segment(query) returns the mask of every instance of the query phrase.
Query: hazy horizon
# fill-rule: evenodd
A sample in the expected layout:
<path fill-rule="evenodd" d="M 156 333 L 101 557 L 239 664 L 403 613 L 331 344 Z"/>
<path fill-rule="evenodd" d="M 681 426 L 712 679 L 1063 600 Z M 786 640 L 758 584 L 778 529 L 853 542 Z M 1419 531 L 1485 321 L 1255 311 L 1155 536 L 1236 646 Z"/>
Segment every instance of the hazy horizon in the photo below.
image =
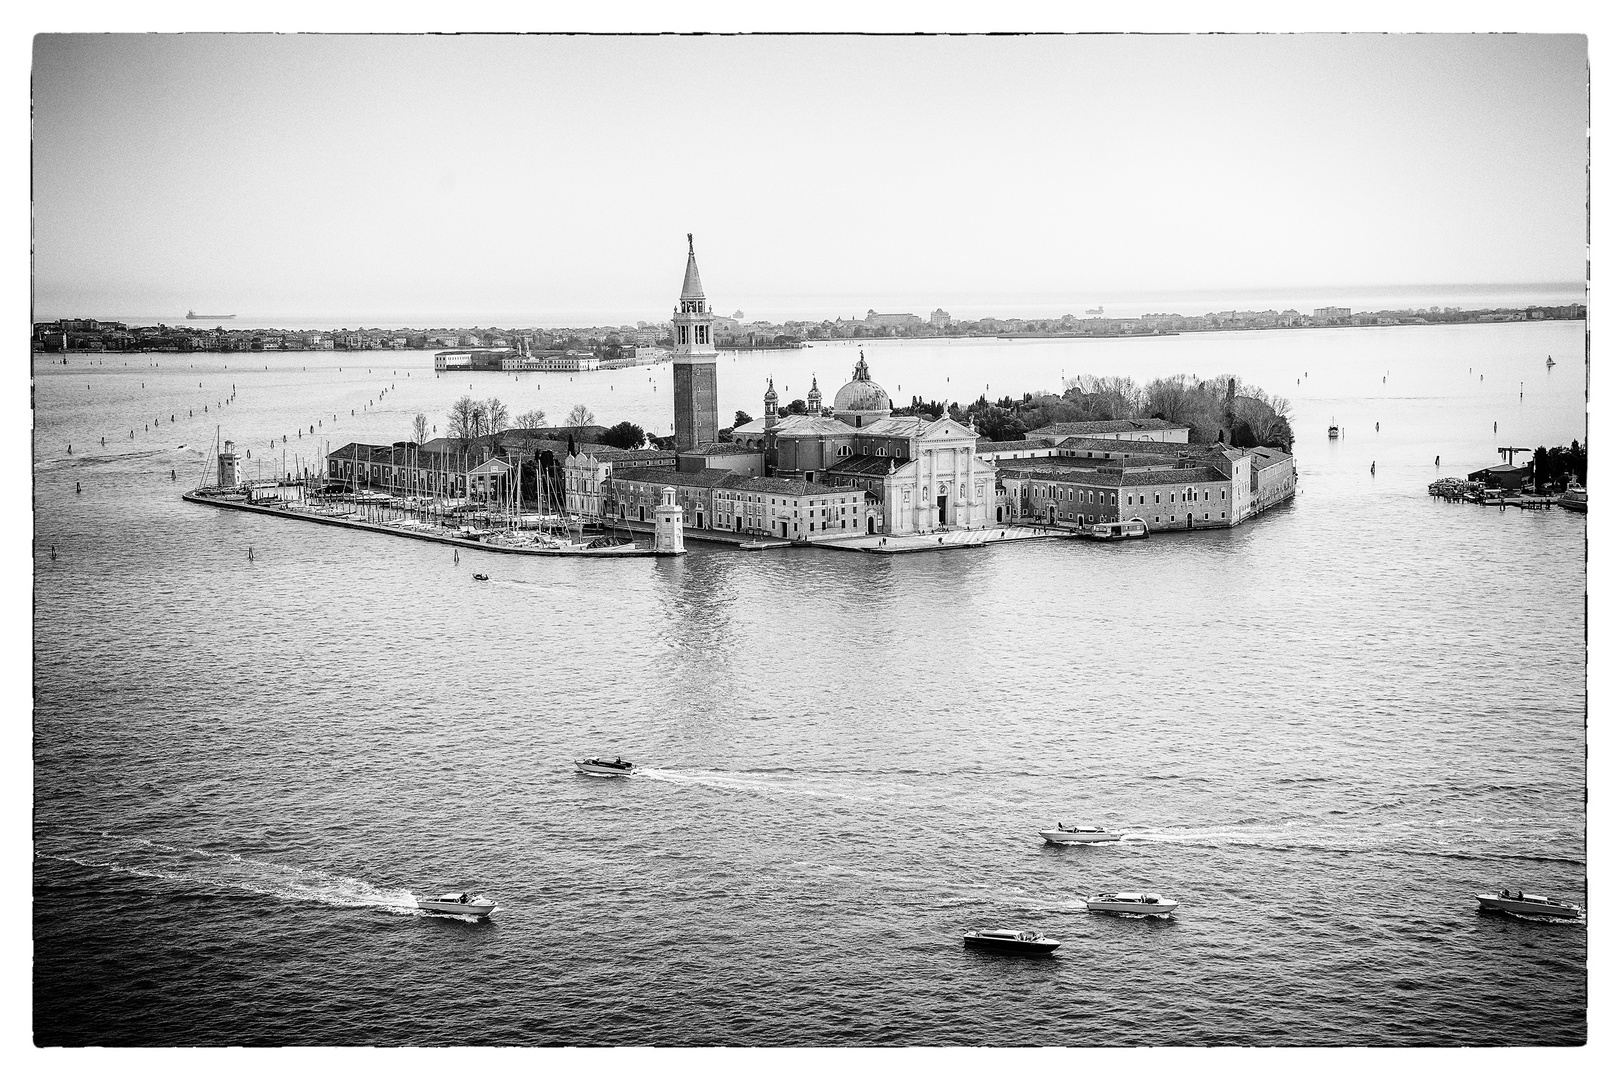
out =
<path fill-rule="evenodd" d="M 1343 305 L 1358 292 L 1442 296 L 1501 288 L 1584 292 L 1587 251 L 1586 39 L 1572 35 L 1139 35 L 1007 37 L 637 36 L 41 35 L 34 40 L 34 318 L 198 311 L 261 319 L 419 319 L 452 312 L 490 323 L 527 313 L 533 324 L 663 320 L 674 304 L 690 231 L 715 311 L 780 321 L 943 306 L 959 317 L 1084 314 L 1075 308 L 1222 297 L 1272 298 L 1265 306 Z"/>

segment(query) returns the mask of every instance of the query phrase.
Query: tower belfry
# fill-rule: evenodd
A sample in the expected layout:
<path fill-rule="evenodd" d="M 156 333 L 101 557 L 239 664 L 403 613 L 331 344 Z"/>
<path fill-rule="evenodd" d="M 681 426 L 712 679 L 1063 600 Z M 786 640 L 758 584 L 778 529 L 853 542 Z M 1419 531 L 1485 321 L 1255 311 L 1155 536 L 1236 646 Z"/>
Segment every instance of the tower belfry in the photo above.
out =
<path fill-rule="evenodd" d="M 688 232 L 689 251 L 680 299 L 672 318 L 674 345 L 673 355 L 674 415 L 676 450 L 685 451 L 718 441 L 718 427 L 716 369 L 717 353 L 713 340 L 713 313 L 706 301 L 696 261 L 692 234 Z"/>

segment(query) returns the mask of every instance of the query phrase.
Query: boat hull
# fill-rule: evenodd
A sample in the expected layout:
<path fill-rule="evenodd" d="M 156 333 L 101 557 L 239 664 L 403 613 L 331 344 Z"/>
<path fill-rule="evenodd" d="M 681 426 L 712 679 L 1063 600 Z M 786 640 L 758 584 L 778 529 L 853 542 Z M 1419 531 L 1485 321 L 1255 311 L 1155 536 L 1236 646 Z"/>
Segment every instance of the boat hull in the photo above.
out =
<path fill-rule="evenodd" d="M 634 770 L 633 766 L 622 768 L 597 765 L 582 761 L 576 761 L 576 768 L 582 774 L 594 776 L 630 776 Z"/>
<path fill-rule="evenodd" d="M 1049 955 L 1061 945 L 1060 941 L 1042 938 L 1031 941 L 1006 938 L 989 937 L 972 933 L 964 935 L 963 940 L 964 947 L 978 950 L 1005 953 L 1029 955 Z"/>
<path fill-rule="evenodd" d="M 1492 910 L 1521 915 L 1532 915 L 1551 918 L 1578 919 L 1582 914 L 1579 908 L 1527 900 L 1518 900 L 1482 894 L 1476 897 L 1482 910 Z"/>
<path fill-rule="evenodd" d="M 1086 844 L 1116 842 L 1122 839 L 1122 834 L 1105 832 L 1071 832 L 1055 831 L 1044 831 L 1040 834 L 1048 843 L 1064 845 Z"/>
<path fill-rule="evenodd" d="M 419 899 L 416 906 L 421 910 L 433 913 L 470 916 L 487 919 L 498 907 L 494 903 L 465 904 L 441 901 Z"/>
<path fill-rule="evenodd" d="M 1161 901 L 1156 903 L 1088 898 L 1086 902 L 1088 911 L 1118 914 L 1145 915 L 1168 915 L 1178 907 L 1180 903 L 1173 901 Z"/>

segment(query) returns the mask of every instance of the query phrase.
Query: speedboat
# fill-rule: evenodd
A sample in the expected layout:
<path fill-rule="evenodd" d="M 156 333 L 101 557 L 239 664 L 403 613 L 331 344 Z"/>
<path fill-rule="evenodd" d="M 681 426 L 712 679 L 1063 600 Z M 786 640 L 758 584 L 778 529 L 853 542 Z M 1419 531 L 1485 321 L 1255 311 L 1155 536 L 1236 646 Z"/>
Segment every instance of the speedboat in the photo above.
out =
<path fill-rule="evenodd" d="M 574 761 L 579 772 L 589 775 L 604 776 L 629 776 L 634 770 L 633 763 L 617 757 L 615 759 L 593 758 Z"/>
<path fill-rule="evenodd" d="M 1049 954 L 1060 946 L 1060 941 L 1047 938 L 1031 931 L 1019 931 L 997 930 L 985 931 L 969 930 L 963 934 L 963 943 L 965 947 L 1024 954 Z"/>
<path fill-rule="evenodd" d="M 475 573 L 473 576 L 473 580 L 478 581 L 488 581 L 489 579 L 488 575 L 483 573 Z"/>
<path fill-rule="evenodd" d="M 1577 483 L 1571 482 L 1557 500 L 1559 506 L 1581 513 L 1587 512 L 1587 493 L 1583 486 Z"/>
<path fill-rule="evenodd" d="M 485 897 L 468 892 L 461 893 L 448 893 L 433 897 L 414 897 L 417 907 L 422 910 L 443 914 L 470 915 L 480 919 L 486 918 L 497 909 L 497 905 Z"/>
<path fill-rule="evenodd" d="M 1063 827 L 1060 821 L 1057 829 L 1040 833 L 1047 842 L 1055 844 L 1084 844 L 1108 842 L 1118 842 L 1123 834 L 1111 832 L 1095 827 Z"/>
<path fill-rule="evenodd" d="M 1582 909 L 1575 903 L 1545 896 L 1503 889 L 1497 894 L 1480 894 L 1476 896 L 1482 910 L 1494 910 L 1523 915 L 1533 915 L 1557 918 L 1580 918 Z"/>
<path fill-rule="evenodd" d="M 1086 902 L 1088 910 L 1124 914 L 1143 914 L 1168 915 L 1178 906 L 1178 902 L 1153 893 L 1119 892 L 1087 897 Z"/>

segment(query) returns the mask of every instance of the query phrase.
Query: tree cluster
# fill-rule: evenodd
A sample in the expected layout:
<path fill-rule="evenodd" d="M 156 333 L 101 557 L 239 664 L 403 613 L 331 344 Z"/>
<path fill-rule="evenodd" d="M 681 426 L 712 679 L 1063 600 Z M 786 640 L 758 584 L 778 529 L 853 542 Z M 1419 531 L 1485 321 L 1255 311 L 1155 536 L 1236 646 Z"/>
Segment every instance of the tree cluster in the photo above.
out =
<path fill-rule="evenodd" d="M 1548 486 L 1565 487 L 1572 481 L 1585 486 L 1587 454 L 1586 449 L 1578 440 L 1574 440 L 1569 447 L 1556 446 L 1549 448 L 1543 446 L 1535 449 L 1533 459 L 1533 479 L 1537 489 Z"/>

